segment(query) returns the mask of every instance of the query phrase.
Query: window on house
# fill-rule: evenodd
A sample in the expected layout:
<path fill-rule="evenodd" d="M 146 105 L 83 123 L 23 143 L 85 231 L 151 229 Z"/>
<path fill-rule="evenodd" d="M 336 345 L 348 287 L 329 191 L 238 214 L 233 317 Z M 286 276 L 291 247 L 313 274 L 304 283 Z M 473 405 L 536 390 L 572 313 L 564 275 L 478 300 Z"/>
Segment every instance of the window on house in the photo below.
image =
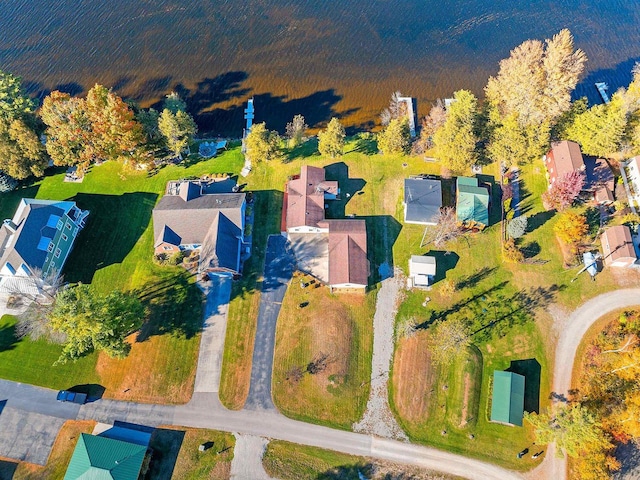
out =
<path fill-rule="evenodd" d="M 165 250 L 171 250 L 174 249 L 170 246 L 166 246 L 166 245 L 162 248 Z"/>
<path fill-rule="evenodd" d="M 62 230 L 64 224 L 62 220 L 58 220 L 56 228 L 59 230 Z"/>
<path fill-rule="evenodd" d="M 62 234 L 62 236 L 61 236 L 63 241 L 67 241 L 68 240 L 68 236 L 64 234 Z"/>
<path fill-rule="evenodd" d="M 67 229 L 70 230 L 72 229 L 72 227 L 70 223 L 67 223 L 66 226 Z"/>
<path fill-rule="evenodd" d="M 55 258 L 59 258 L 61 253 L 61 251 L 58 247 L 55 251 L 55 255 L 54 253 Z"/>
<path fill-rule="evenodd" d="M 54 243 L 52 242 L 50 242 L 47 248 L 48 253 L 49 252 L 52 252 L 54 248 Z"/>

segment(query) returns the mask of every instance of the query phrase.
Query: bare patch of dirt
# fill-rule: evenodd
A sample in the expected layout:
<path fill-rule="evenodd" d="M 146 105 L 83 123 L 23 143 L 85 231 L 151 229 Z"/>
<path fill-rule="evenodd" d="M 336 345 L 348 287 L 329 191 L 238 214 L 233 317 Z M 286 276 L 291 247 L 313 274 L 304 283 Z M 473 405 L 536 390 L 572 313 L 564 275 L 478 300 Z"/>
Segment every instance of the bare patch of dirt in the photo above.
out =
<path fill-rule="evenodd" d="M 461 428 L 465 427 L 467 423 L 468 413 L 468 408 L 470 385 L 470 374 L 465 372 L 464 383 L 464 394 L 462 411 L 461 416 L 461 422 L 459 426 Z"/>
<path fill-rule="evenodd" d="M 393 376 L 394 390 L 394 403 L 400 416 L 410 422 L 423 421 L 427 419 L 429 406 L 428 402 L 429 394 L 432 390 L 435 383 L 434 370 L 431 365 L 431 359 L 425 343 L 426 336 L 419 334 L 409 338 L 403 339 L 398 347 L 394 360 Z"/>

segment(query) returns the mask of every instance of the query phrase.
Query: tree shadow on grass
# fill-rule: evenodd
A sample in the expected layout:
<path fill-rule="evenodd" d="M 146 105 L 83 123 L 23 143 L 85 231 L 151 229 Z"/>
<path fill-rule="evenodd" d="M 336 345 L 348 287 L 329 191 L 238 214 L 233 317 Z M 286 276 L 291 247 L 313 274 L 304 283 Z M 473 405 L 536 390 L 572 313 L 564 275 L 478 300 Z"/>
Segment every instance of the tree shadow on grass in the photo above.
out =
<path fill-rule="evenodd" d="M 1 326 L 0 324 L 0 352 L 14 350 L 19 340 L 16 337 L 16 327 L 15 323 L 9 324 L 3 321 Z"/>
<path fill-rule="evenodd" d="M 492 267 L 490 268 L 485 266 L 479 270 L 472 274 L 461 278 L 456 285 L 457 290 L 462 290 L 466 288 L 473 288 L 479 284 L 483 280 L 491 274 L 497 270 L 497 267 Z"/>
<path fill-rule="evenodd" d="M 530 259 L 535 257 L 541 253 L 541 247 L 537 241 L 532 241 L 534 242 L 530 242 L 522 247 L 521 250 L 523 253 L 525 259 Z"/>
<path fill-rule="evenodd" d="M 157 195 L 150 193 L 137 192 L 120 195 L 102 195 L 79 193 L 73 199 L 80 208 L 90 211 L 85 227 L 79 234 L 73 249 L 65 265 L 64 272 L 66 280 L 73 282 L 91 283 L 95 272 L 112 264 L 121 263 L 133 248 L 148 226 Z"/>
<path fill-rule="evenodd" d="M 317 476 L 317 480 L 358 480 L 361 478 L 367 478 L 375 472 L 375 468 L 373 464 L 358 463 L 351 465 L 343 465 L 335 467 L 321 473 Z"/>
<path fill-rule="evenodd" d="M 516 373 L 525 377 L 524 410 L 530 413 L 539 413 L 540 399 L 541 364 L 534 358 L 511 361 L 510 366 L 506 371 Z"/>
<path fill-rule="evenodd" d="M 375 136 L 372 134 L 358 134 L 354 147 L 351 152 L 358 152 L 368 156 L 378 154 L 378 145 Z"/>
<path fill-rule="evenodd" d="M 171 480 L 175 466 L 185 435 L 185 431 L 158 428 L 153 431 L 149 446 L 153 452 L 148 472 L 145 478 L 151 480 Z"/>
<path fill-rule="evenodd" d="M 318 142 L 315 137 L 307 140 L 301 144 L 293 148 L 287 150 L 285 156 L 284 163 L 288 163 L 298 158 L 307 158 L 319 155 L 318 150 Z"/>
<path fill-rule="evenodd" d="M 10 192 L 5 192 L 0 195 L 0 214 L 2 215 L 1 219 L 10 218 L 12 219 L 22 198 L 35 198 L 39 189 L 39 184 L 35 185 L 26 183 L 20 183 L 16 189 Z"/>
<path fill-rule="evenodd" d="M 168 334 L 180 337 L 191 338 L 202 330 L 203 318 L 203 300 L 202 293 L 193 280 L 193 275 L 179 267 L 173 267 L 158 275 L 156 279 L 135 292 L 146 307 L 149 313 L 147 320 L 138 333 L 135 341 L 143 342 L 152 336 Z"/>
<path fill-rule="evenodd" d="M 542 226 L 555 215 L 555 211 L 551 210 L 552 211 L 547 211 L 539 212 L 532 216 L 528 218 L 528 224 L 527 228 L 528 232 L 533 232 L 538 228 Z"/>

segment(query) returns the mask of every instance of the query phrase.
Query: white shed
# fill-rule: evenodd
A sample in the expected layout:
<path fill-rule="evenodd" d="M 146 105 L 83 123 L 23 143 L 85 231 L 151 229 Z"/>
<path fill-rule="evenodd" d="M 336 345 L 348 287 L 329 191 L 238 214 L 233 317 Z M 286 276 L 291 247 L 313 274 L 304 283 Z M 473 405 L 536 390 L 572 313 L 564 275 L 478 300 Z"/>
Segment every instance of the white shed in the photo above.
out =
<path fill-rule="evenodd" d="M 413 286 L 420 287 L 425 287 L 430 285 L 433 281 L 436 274 L 436 257 L 412 255 L 409 264 L 409 275 Z"/>

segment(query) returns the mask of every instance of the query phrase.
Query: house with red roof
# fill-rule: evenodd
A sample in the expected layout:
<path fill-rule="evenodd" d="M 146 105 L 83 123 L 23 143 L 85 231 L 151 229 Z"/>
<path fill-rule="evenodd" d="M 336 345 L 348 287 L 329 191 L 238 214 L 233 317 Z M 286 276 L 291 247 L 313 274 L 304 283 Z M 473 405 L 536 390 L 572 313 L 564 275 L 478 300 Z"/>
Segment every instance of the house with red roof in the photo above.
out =
<path fill-rule="evenodd" d="M 367 236 L 365 219 L 325 219 L 325 201 L 338 199 L 340 192 L 338 182 L 326 180 L 324 168 L 303 166 L 300 175 L 292 178 L 286 185 L 284 199 L 282 233 L 288 237 L 300 270 L 310 274 L 329 286 L 332 292 L 366 292 L 371 267 L 367 258 Z"/>

